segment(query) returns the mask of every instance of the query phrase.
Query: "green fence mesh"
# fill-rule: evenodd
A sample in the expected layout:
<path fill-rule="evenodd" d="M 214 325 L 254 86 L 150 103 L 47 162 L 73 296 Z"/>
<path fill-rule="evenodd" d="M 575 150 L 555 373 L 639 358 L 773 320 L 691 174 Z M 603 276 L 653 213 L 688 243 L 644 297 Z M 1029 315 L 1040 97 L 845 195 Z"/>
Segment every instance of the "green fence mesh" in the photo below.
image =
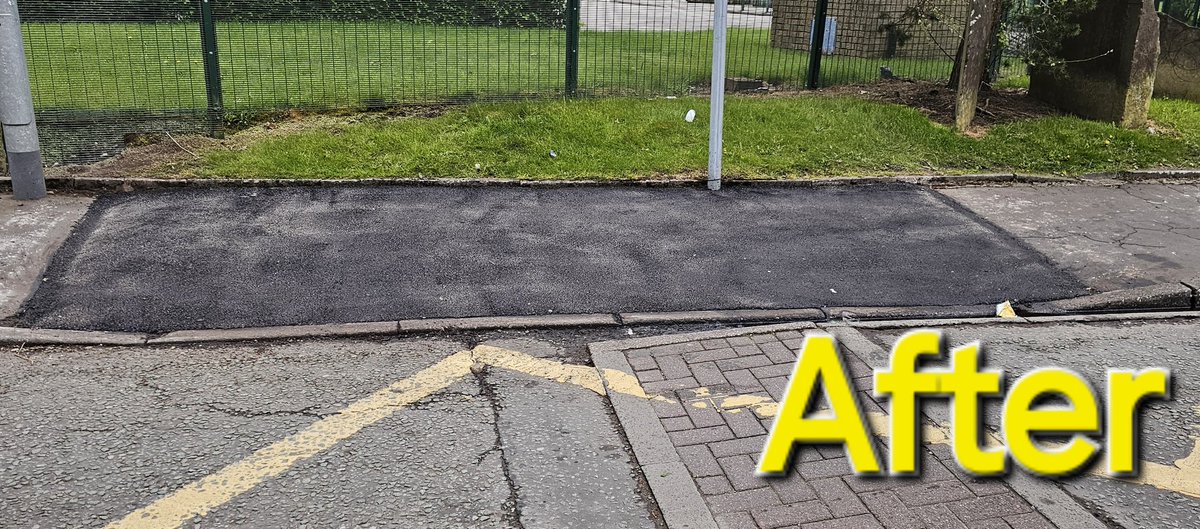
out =
<path fill-rule="evenodd" d="M 678 95 L 707 92 L 710 74 L 713 4 L 680 0 L 207 0 L 19 0 L 35 101 L 43 134 L 44 157 L 52 164 L 91 162 L 111 156 L 144 135 L 166 132 L 219 134 L 226 123 L 243 123 L 262 113 L 282 109 L 370 109 L 418 103 L 538 98 Z M 970 0 L 829 0 L 819 85 L 873 82 L 888 77 L 940 80 L 948 78 Z M 728 76 L 741 79 L 733 88 L 751 90 L 804 88 L 810 59 L 816 0 L 737 0 L 729 8 Z"/>

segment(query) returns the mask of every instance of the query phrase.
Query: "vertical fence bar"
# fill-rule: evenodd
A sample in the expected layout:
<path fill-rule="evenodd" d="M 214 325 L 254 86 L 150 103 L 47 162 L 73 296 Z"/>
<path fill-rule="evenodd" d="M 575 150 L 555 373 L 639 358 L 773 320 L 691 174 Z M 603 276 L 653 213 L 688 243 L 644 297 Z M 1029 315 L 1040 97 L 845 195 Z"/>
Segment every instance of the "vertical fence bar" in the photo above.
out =
<path fill-rule="evenodd" d="M 577 94 L 579 67 L 580 10 L 580 0 L 567 0 L 566 27 L 565 90 L 566 97 L 573 97 Z"/>
<path fill-rule="evenodd" d="M 806 88 L 811 89 L 817 89 L 820 85 L 820 75 L 828 13 L 828 0 L 817 0 L 813 25 L 811 34 L 812 40 L 810 47 L 810 54 L 806 79 Z"/>
<path fill-rule="evenodd" d="M 714 0 L 713 44 L 710 107 L 709 158 L 707 188 L 714 191 L 720 190 L 722 177 L 723 137 L 723 125 L 725 94 L 727 34 L 727 0 Z"/>
<path fill-rule="evenodd" d="M 218 53 L 216 30 L 211 0 L 200 0 L 201 21 L 201 44 L 202 50 L 207 103 L 207 113 L 209 133 L 212 137 L 223 138 L 223 105 L 220 69 Z"/>

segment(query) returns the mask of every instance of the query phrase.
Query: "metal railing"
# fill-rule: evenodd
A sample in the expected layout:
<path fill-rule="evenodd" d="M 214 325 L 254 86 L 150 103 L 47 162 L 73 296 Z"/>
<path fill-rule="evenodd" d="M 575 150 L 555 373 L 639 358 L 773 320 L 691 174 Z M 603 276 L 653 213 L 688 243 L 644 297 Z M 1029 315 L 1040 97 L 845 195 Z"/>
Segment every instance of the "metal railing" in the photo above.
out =
<path fill-rule="evenodd" d="M 250 122 L 263 113 L 280 110 L 376 109 L 415 103 L 443 103 L 536 98 L 706 94 L 711 80 L 712 4 L 682 0 L 277 0 L 244 1 L 218 0 L 19 0 L 34 100 L 43 132 L 43 152 L 49 163 L 91 163 L 162 132 L 220 134 L 225 127 Z M 970 0 L 775 0 L 729 6 L 727 76 L 738 80 L 730 87 L 743 90 L 789 89 L 872 82 L 891 77 L 941 81 L 949 76 Z"/>

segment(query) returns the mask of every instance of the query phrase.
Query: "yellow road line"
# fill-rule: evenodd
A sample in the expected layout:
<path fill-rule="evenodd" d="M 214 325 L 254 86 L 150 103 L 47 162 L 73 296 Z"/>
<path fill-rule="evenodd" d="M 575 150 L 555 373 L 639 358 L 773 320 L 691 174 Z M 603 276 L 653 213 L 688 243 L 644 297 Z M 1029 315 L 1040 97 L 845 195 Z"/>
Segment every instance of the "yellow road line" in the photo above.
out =
<path fill-rule="evenodd" d="M 469 350 L 455 354 L 405 379 L 355 402 L 335 414 L 316 422 L 297 433 L 257 451 L 245 459 L 198 480 L 108 525 L 107 529 L 153 529 L 178 527 L 192 518 L 203 515 L 270 478 L 280 475 L 299 462 L 312 457 L 365 428 L 446 387 L 469 373 L 473 360 Z"/>
<path fill-rule="evenodd" d="M 333 415 L 316 422 L 297 433 L 257 451 L 245 459 L 198 480 L 108 525 L 107 529 L 174 529 L 193 518 L 204 515 L 271 478 L 281 475 L 293 466 L 330 448 L 365 428 L 442 389 L 469 374 L 472 365 L 478 363 L 506 369 L 557 382 L 579 386 L 601 395 L 606 395 L 605 380 L 612 391 L 648 399 L 635 377 L 615 370 L 605 370 L 604 379 L 596 368 L 537 358 L 524 353 L 488 346 L 478 346 L 474 350 L 459 352 L 405 379 L 355 402 Z"/>

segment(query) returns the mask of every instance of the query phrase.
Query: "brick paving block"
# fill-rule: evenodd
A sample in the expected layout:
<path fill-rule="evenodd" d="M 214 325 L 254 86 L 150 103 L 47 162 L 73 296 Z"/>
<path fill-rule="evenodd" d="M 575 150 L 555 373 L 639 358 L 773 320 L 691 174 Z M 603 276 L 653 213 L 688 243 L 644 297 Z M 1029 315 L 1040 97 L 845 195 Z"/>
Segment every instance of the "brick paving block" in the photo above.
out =
<path fill-rule="evenodd" d="M 829 459 L 842 458 L 846 457 L 846 452 L 844 447 L 840 445 L 819 444 L 811 447 L 816 449 L 821 455 L 823 459 Z"/>
<path fill-rule="evenodd" d="M 676 390 L 683 389 L 697 388 L 699 385 L 694 378 L 690 377 L 675 379 L 670 379 L 661 381 L 645 383 L 642 385 L 645 392 L 649 394 L 668 394 Z"/>
<path fill-rule="evenodd" d="M 730 347 L 730 344 L 724 339 L 710 339 L 708 340 L 701 340 L 700 343 L 703 349 L 708 350 L 718 349 Z"/>
<path fill-rule="evenodd" d="M 668 379 L 677 379 L 691 377 L 692 373 L 687 363 L 684 361 L 682 356 L 676 355 L 656 356 L 657 364 L 664 377 Z"/>
<path fill-rule="evenodd" d="M 714 362 L 700 362 L 689 365 L 694 378 L 701 384 L 705 386 L 720 385 L 724 385 L 728 383 L 721 371 Z"/>
<path fill-rule="evenodd" d="M 737 354 L 731 347 L 718 348 L 720 349 L 706 350 L 686 354 L 682 356 L 688 363 L 695 363 L 713 361 L 736 358 Z"/>
<path fill-rule="evenodd" d="M 699 444 L 703 444 L 735 438 L 727 426 L 723 424 L 718 426 L 671 432 L 667 433 L 673 444 L 678 447 Z"/>
<path fill-rule="evenodd" d="M 644 371 L 658 368 L 657 364 L 653 358 L 648 356 L 640 356 L 638 357 L 628 357 L 627 359 L 630 366 L 636 371 Z"/>
<path fill-rule="evenodd" d="M 755 344 L 759 344 L 775 342 L 780 341 L 772 334 L 769 333 L 765 334 L 757 334 L 749 336 Z"/>
<path fill-rule="evenodd" d="M 713 514 L 719 514 L 771 506 L 781 504 L 779 499 L 772 489 L 768 487 L 735 492 L 707 497 L 706 500 Z"/>
<path fill-rule="evenodd" d="M 980 520 L 966 524 L 969 529 L 1014 529 L 1002 519 L 988 519 L 986 520 Z M 1019 529 L 1025 529 L 1024 527 Z"/>
<path fill-rule="evenodd" d="M 710 476 L 695 478 L 696 483 L 700 492 L 704 495 L 715 495 L 727 493 L 734 490 L 732 485 L 726 477 L 721 474 L 716 476 Z"/>
<path fill-rule="evenodd" d="M 868 513 L 867 507 L 839 476 L 811 481 L 810 485 L 819 499 L 825 503 L 835 517 L 845 517 Z"/>
<path fill-rule="evenodd" d="M 950 510 L 960 519 L 969 525 L 973 522 L 993 518 L 1001 518 L 1007 516 L 1032 512 L 1028 504 L 1013 493 L 1007 493 L 962 500 L 949 504 Z"/>
<path fill-rule="evenodd" d="M 729 481 L 735 490 L 745 490 L 759 488 L 768 485 L 765 479 L 755 475 L 756 465 L 754 461 L 748 455 L 740 455 L 717 459 L 718 463 L 723 470 L 725 476 Z"/>
<path fill-rule="evenodd" d="M 662 419 L 660 420 L 665 430 L 669 432 L 681 430 L 692 429 L 696 427 L 692 422 L 690 418 L 685 416 L 686 417 L 673 417 Z"/>
<path fill-rule="evenodd" d="M 856 378 L 872 376 L 874 375 L 874 370 L 856 355 L 852 353 L 846 352 L 849 353 L 844 356 L 848 372 L 849 371 L 852 378 Z"/>
<path fill-rule="evenodd" d="M 860 498 L 863 502 L 881 523 L 888 529 L 917 529 L 925 527 L 923 521 L 914 513 L 890 490 L 886 490 L 863 494 Z"/>
<path fill-rule="evenodd" d="M 782 401 L 788 385 L 789 377 L 777 377 L 771 378 L 759 379 L 759 382 L 777 403 Z"/>
<path fill-rule="evenodd" d="M 893 489 L 909 485 L 914 482 L 910 479 L 906 478 L 884 477 L 863 477 L 851 475 L 846 475 L 844 480 L 849 487 L 855 492 L 859 494 L 876 491 Z"/>
<path fill-rule="evenodd" d="M 759 349 L 775 364 L 787 363 L 795 364 L 797 354 L 780 342 L 773 342 L 769 343 L 763 343 L 759 344 Z"/>
<path fill-rule="evenodd" d="M 803 346 L 804 338 L 802 337 L 783 339 L 782 342 L 785 346 L 794 351 L 797 352 L 801 350 Z"/>
<path fill-rule="evenodd" d="M 763 427 L 755 414 L 752 410 L 745 408 L 728 410 L 720 415 L 733 432 L 735 436 L 741 438 L 765 435 L 768 432 Z"/>
<path fill-rule="evenodd" d="M 735 512 L 716 515 L 714 518 L 719 529 L 760 529 L 754 521 L 751 515 L 747 512 Z"/>
<path fill-rule="evenodd" d="M 648 358 L 652 357 L 652 352 L 648 349 L 636 349 L 626 350 L 624 353 L 627 359 L 642 358 Z"/>
<path fill-rule="evenodd" d="M 793 526 L 804 523 L 830 519 L 832 516 L 828 509 L 818 500 L 809 501 L 752 510 L 753 517 L 760 527 L 764 529 L 775 529 L 786 526 Z"/>
<path fill-rule="evenodd" d="M 657 382 L 665 379 L 660 370 L 656 369 L 651 369 L 653 370 L 637 371 L 636 374 L 637 379 L 642 383 Z"/>
<path fill-rule="evenodd" d="M 718 411 L 706 402 L 701 401 L 685 404 L 685 409 L 694 424 L 699 428 L 725 425 L 726 421 Z M 704 405 L 698 408 L 697 404 Z"/>
<path fill-rule="evenodd" d="M 1008 516 L 1004 518 L 1006 522 L 1014 528 L 1019 529 L 1056 529 L 1053 524 L 1039 513 L 1035 512 L 1030 513 Z"/>
<path fill-rule="evenodd" d="M 745 455 L 762 453 L 766 440 L 766 436 L 738 438 L 714 443 L 708 445 L 715 457 L 727 457 L 737 455 Z"/>
<path fill-rule="evenodd" d="M 687 415 L 686 411 L 683 406 L 679 402 L 667 400 L 653 399 L 649 401 L 652 407 L 659 418 L 678 417 Z"/>
<path fill-rule="evenodd" d="M 758 391 L 764 391 L 764 389 L 755 376 L 747 369 L 741 369 L 737 370 L 723 370 L 723 375 L 736 391 L 746 393 Z"/>
<path fill-rule="evenodd" d="M 801 477 L 798 473 L 793 472 L 786 477 L 778 477 L 766 478 L 766 480 L 784 503 L 793 503 L 817 499 L 818 497 L 813 485 Z"/>
<path fill-rule="evenodd" d="M 676 449 L 681 461 L 682 461 L 694 478 L 709 476 L 723 476 L 724 472 L 711 452 L 705 445 L 695 445 L 693 446 L 683 446 Z"/>
<path fill-rule="evenodd" d="M 752 356 L 742 356 L 735 358 L 720 360 L 716 362 L 717 367 L 724 371 L 754 368 L 773 364 L 766 355 L 759 354 Z"/>
<path fill-rule="evenodd" d="M 874 386 L 874 381 L 873 376 L 863 376 L 854 378 L 853 379 L 853 387 L 860 391 L 867 392 L 873 392 Z"/>
<path fill-rule="evenodd" d="M 751 343 L 753 344 L 739 345 L 735 345 L 733 348 L 739 357 L 743 357 L 763 355 L 763 352 L 758 345 Z"/>
<path fill-rule="evenodd" d="M 844 518 L 836 518 L 828 520 L 807 523 L 802 525 L 800 529 L 885 529 L 874 516 L 870 514 L 861 515 Z"/>
<path fill-rule="evenodd" d="M 921 482 L 891 490 L 907 506 L 920 506 L 938 503 L 943 503 L 976 497 L 967 487 L 957 480 Z"/>
<path fill-rule="evenodd" d="M 776 377 L 790 377 L 794 369 L 794 365 L 790 363 L 778 363 L 750 369 L 752 374 L 756 377 L 760 379 Z"/>
<path fill-rule="evenodd" d="M 1002 477 L 976 477 L 965 471 L 954 462 L 950 461 L 943 466 L 965 485 L 975 494 L 979 496 L 987 496 L 1004 494 L 1010 492 L 1009 488 Z"/>
<path fill-rule="evenodd" d="M 704 349 L 701 345 L 694 342 L 683 342 L 679 343 L 657 346 L 649 348 L 652 355 L 656 358 L 675 355 L 676 356 L 691 352 L 698 351 Z"/>
<path fill-rule="evenodd" d="M 804 335 L 803 332 L 796 330 L 790 330 L 786 331 L 782 331 L 774 334 L 777 340 L 781 341 L 790 339 L 803 338 Z"/>
<path fill-rule="evenodd" d="M 753 345 L 753 341 L 750 337 L 746 336 L 737 336 L 735 337 L 731 337 L 726 339 L 731 346 L 748 345 Z"/>
<path fill-rule="evenodd" d="M 966 525 L 953 514 L 945 504 L 936 504 L 917 507 L 912 509 L 928 527 L 939 529 L 966 529 Z"/>
<path fill-rule="evenodd" d="M 814 461 L 802 461 L 796 464 L 796 471 L 806 479 L 812 480 L 822 478 L 848 475 L 852 474 L 848 459 L 844 457 L 818 460 Z"/>

